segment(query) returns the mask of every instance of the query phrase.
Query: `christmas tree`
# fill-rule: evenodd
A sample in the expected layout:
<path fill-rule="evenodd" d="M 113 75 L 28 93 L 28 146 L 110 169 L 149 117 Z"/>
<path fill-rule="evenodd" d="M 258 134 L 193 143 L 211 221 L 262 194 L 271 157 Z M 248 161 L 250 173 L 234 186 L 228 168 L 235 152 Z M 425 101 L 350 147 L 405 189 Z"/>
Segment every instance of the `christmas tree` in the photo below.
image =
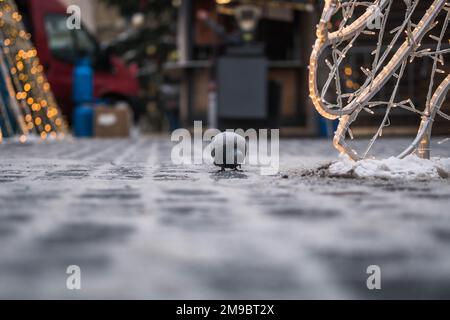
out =
<path fill-rule="evenodd" d="M 0 131 L 0 136 L 13 136 L 19 134 L 21 142 L 25 142 L 30 135 L 37 135 L 42 139 L 63 137 L 66 131 L 66 125 L 52 92 L 37 55 L 37 51 L 30 40 L 31 36 L 25 29 L 22 18 L 13 0 L 1 0 L 0 5 Z"/>
<path fill-rule="evenodd" d="M 143 22 L 138 26 L 132 27 L 118 37 L 118 40 L 109 44 L 109 51 L 116 55 L 119 55 L 129 63 L 134 63 L 138 65 L 140 70 L 139 75 L 139 80 L 143 89 L 143 97 L 147 102 L 147 110 L 151 115 L 150 117 L 154 127 L 160 127 L 160 120 L 154 121 L 161 117 L 163 101 L 161 89 L 166 80 L 164 76 L 163 69 L 165 62 L 177 60 L 176 35 L 178 6 L 182 3 L 180 0 L 167 1 L 169 0 L 131 0 L 127 1 L 115 0 L 102 0 L 108 4 L 117 7 L 122 15 L 126 20 L 131 21 L 138 17 Z"/>

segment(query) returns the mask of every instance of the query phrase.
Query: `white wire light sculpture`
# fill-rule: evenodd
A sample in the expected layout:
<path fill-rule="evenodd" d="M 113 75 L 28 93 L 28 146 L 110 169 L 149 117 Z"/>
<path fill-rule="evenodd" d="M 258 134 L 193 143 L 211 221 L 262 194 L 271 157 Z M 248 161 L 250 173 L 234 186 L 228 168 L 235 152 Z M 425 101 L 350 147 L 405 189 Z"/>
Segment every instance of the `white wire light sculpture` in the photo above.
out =
<path fill-rule="evenodd" d="M 450 87 L 450 75 L 445 70 L 444 55 L 450 52 L 448 30 L 450 15 L 450 5 L 444 0 L 381 0 L 367 1 L 345 0 L 326 0 L 320 21 L 317 27 L 317 38 L 310 58 L 309 75 L 310 96 L 315 107 L 321 116 L 331 120 L 340 119 L 333 141 L 335 148 L 340 152 L 348 155 L 352 159 L 357 161 L 367 157 L 377 139 L 382 135 L 384 128 L 390 124 L 389 117 L 392 111 L 399 108 L 417 114 L 422 118 L 415 140 L 397 157 L 402 158 L 414 153 L 423 158 L 430 158 L 430 138 L 434 120 L 438 116 L 450 121 L 450 116 L 440 111 Z M 372 51 L 371 66 L 361 68 L 364 80 L 362 84 L 350 92 L 343 90 L 341 74 L 345 59 L 349 54 L 360 36 L 377 38 L 375 50 Z M 413 63 L 418 59 L 428 59 L 432 61 L 431 71 L 426 99 L 422 108 L 417 108 L 411 99 L 399 99 L 399 87 L 408 65 Z M 364 152 L 360 154 L 346 142 L 346 135 L 353 139 L 353 135 L 350 127 L 363 111 L 373 116 L 375 108 L 385 107 L 382 121 Z M 387 31 L 389 17 L 393 10 L 393 4 L 404 6 L 404 18 L 399 25 Z M 319 85 L 318 70 L 322 64 L 328 68 L 329 73 L 324 82 Z M 419 3 L 429 5 L 424 15 L 413 22 Z M 384 101 L 377 99 L 380 92 L 389 83 L 389 100 Z M 426 35 L 432 40 L 432 45 L 421 45 Z M 341 20 L 333 24 L 334 16 L 339 16 Z M 330 61 L 324 58 L 326 52 L 330 52 Z M 331 94 L 336 102 L 329 102 Z M 378 21 L 378 25 L 374 25 L 373 21 Z M 331 30 L 333 25 L 335 30 Z"/>

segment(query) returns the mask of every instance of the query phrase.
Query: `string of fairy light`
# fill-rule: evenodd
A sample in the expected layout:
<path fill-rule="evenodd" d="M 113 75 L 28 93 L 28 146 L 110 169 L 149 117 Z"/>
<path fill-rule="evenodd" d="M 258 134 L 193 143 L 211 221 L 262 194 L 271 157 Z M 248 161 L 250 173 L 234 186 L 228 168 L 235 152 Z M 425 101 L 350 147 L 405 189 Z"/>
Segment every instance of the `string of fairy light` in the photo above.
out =
<path fill-rule="evenodd" d="M 44 73 L 44 69 L 38 58 L 37 51 L 31 41 L 31 35 L 26 31 L 20 14 L 13 0 L 0 0 L 0 39 L 2 67 L 7 69 L 8 73 L 5 79 L 10 96 L 16 100 L 10 99 L 10 107 L 14 115 L 21 142 L 26 142 L 28 135 L 37 135 L 42 139 L 55 138 L 63 138 L 66 132 L 66 125 L 53 94 L 49 83 Z"/>
<path fill-rule="evenodd" d="M 444 0 L 434 0 L 418 24 L 411 20 L 420 0 L 404 0 L 405 10 L 404 19 L 401 25 L 387 32 L 393 35 L 387 47 L 383 45 L 387 23 L 394 0 L 377 0 L 372 2 L 351 0 L 326 0 L 321 19 L 317 27 L 317 38 L 310 58 L 309 75 L 310 96 L 315 107 L 322 116 L 330 120 L 339 119 L 339 125 L 334 138 L 334 146 L 354 160 L 366 158 L 377 140 L 383 133 L 384 128 L 390 125 L 389 116 L 393 108 L 400 108 L 420 115 L 422 119 L 416 138 L 398 157 L 402 158 L 412 153 L 424 158 L 430 158 L 429 148 L 432 125 L 436 115 L 450 121 L 450 116 L 440 110 L 450 86 L 450 74 L 435 88 L 437 74 L 448 74 L 443 68 L 445 64 L 443 54 L 450 53 L 450 49 L 441 49 L 447 32 L 450 16 L 450 5 Z M 396 102 L 401 80 L 405 73 L 406 66 L 417 58 L 430 57 L 433 62 L 424 110 L 419 110 L 410 99 Z M 347 78 L 353 74 L 353 70 L 348 64 L 344 68 L 345 84 L 348 90 L 353 88 L 353 92 L 343 92 L 341 84 L 340 67 L 358 38 L 362 35 L 378 36 L 375 49 L 372 53 L 373 57 L 372 66 L 368 68 L 360 67 L 366 78 L 363 84 L 356 83 Z M 385 114 L 379 126 L 364 152 L 360 155 L 346 143 L 347 133 L 353 140 L 353 135 L 350 126 L 357 118 L 361 110 L 374 115 L 373 109 L 380 106 L 385 106 Z M 325 58 L 325 63 L 329 69 L 328 77 L 320 89 L 318 83 L 318 66 L 320 57 L 327 48 L 331 49 L 332 62 Z M 393 77 L 395 79 L 389 99 L 385 101 L 371 101 L 377 94 Z M 329 31 L 332 17 L 340 11 L 342 18 L 335 32 Z M 421 49 L 421 43 L 426 34 L 437 43 L 433 48 Z M 441 22 L 437 19 L 440 13 L 447 11 L 439 35 L 429 34 Z M 378 30 L 369 30 L 368 25 L 377 17 L 382 19 Z M 336 103 L 327 101 L 332 84 L 334 82 Z M 354 17 L 357 7 L 368 7 L 360 17 Z"/>

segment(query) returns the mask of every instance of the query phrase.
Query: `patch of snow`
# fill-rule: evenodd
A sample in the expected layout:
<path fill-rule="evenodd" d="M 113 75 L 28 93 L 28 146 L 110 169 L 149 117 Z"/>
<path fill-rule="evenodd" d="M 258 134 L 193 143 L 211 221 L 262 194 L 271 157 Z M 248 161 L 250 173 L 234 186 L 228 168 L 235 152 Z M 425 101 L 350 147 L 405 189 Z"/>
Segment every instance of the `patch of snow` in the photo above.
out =
<path fill-rule="evenodd" d="M 402 159 L 392 157 L 385 159 L 367 159 L 356 162 L 354 162 L 345 156 L 341 156 L 339 161 L 332 163 L 328 169 L 330 176 L 343 177 L 366 178 L 394 179 L 409 180 L 429 180 L 441 178 L 447 178 L 450 174 L 450 158 L 433 158 L 430 160 L 420 158 L 414 155 L 410 155 Z"/>
<path fill-rule="evenodd" d="M 450 158 L 433 158 L 433 162 L 434 160 L 443 170 L 449 174 L 450 174 Z"/>

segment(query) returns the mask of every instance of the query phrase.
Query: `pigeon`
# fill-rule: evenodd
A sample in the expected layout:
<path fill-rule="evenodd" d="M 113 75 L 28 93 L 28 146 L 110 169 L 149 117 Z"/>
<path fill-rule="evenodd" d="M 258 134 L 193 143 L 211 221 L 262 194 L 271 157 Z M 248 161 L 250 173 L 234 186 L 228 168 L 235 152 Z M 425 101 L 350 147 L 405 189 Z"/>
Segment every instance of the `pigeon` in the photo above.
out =
<path fill-rule="evenodd" d="M 222 172 L 226 169 L 232 169 L 236 170 L 241 169 L 241 165 L 243 164 L 246 157 L 246 153 L 247 147 L 245 138 L 233 132 L 224 132 L 215 136 L 212 141 L 212 148 L 211 155 L 214 161 L 214 165 L 220 167 Z"/>

